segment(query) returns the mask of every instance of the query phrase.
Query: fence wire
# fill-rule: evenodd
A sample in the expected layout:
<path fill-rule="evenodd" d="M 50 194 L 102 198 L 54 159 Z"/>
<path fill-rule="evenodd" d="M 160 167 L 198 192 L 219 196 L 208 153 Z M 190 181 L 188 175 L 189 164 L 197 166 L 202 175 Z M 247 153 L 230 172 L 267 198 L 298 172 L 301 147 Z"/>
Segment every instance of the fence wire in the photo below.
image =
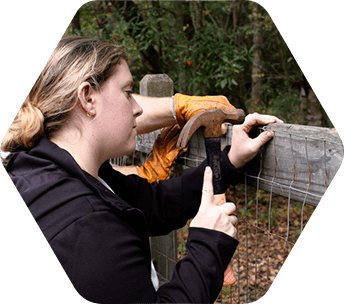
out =
<path fill-rule="evenodd" d="M 258 154 L 252 168 L 247 167 L 243 183 L 229 188 L 226 193 L 228 201 L 234 202 L 237 207 L 239 245 L 232 261 L 237 278 L 237 283 L 232 286 L 223 288 L 215 303 L 247 303 L 255 301 L 262 297 L 268 290 L 287 257 L 338 169 L 343 158 L 343 146 L 340 137 L 322 128 L 312 129 L 305 126 L 295 127 L 288 125 L 280 129 L 267 126 L 256 129 L 258 134 L 263 131 L 273 129 L 275 135 L 268 148 L 262 148 Z M 152 257 L 165 260 L 164 269 L 168 263 L 174 265 L 187 254 L 185 247 L 188 231 L 188 225 L 173 233 L 171 240 L 167 246 L 164 242 L 165 250 L 158 246 L 152 246 Z M 110 161 L 114 165 L 140 165 L 144 163 L 146 156 L 151 150 L 159 131 L 152 133 L 138 136 L 136 151 L 131 156 Z M 195 133 L 189 145 L 189 153 L 179 159 L 179 167 L 176 171 L 176 175 L 180 174 L 185 168 L 199 165 L 205 159 L 205 150 L 201 133 Z M 223 141 L 223 146 L 231 144 L 231 125 Z M 162 283 L 166 282 L 165 278 L 171 275 L 171 271 L 162 277 Z M 171 243 L 177 253 L 170 255 Z"/>

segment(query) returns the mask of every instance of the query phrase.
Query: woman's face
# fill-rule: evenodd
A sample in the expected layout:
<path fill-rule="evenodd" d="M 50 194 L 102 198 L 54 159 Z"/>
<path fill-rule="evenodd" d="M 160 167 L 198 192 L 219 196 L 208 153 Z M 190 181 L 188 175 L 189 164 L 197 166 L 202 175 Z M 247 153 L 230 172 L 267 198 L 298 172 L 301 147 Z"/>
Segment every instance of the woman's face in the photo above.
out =
<path fill-rule="evenodd" d="M 96 112 L 96 117 L 98 128 L 98 143 L 100 150 L 106 155 L 101 155 L 107 159 L 121 156 L 129 154 L 133 152 L 136 146 L 136 137 L 137 133 L 136 124 L 136 118 L 142 114 L 142 109 L 133 97 L 131 92 L 133 88 L 133 79 L 126 61 L 122 60 L 117 66 L 114 73 L 104 84 L 101 90 L 95 93 L 97 102 Z"/>

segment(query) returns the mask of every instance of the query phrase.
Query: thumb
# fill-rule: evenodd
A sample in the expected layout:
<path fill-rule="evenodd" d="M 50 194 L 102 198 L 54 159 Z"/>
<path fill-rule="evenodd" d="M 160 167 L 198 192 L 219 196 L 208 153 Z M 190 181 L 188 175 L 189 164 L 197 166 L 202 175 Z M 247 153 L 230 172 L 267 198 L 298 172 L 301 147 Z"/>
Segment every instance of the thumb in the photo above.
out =
<path fill-rule="evenodd" d="M 274 132 L 272 131 L 264 131 L 257 137 L 252 140 L 253 143 L 255 147 L 253 148 L 258 151 L 262 145 L 266 144 L 266 143 L 274 137 Z"/>
<path fill-rule="evenodd" d="M 203 182 L 202 193 L 201 204 L 201 208 L 202 206 L 206 207 L 212 205 L 214 205 L 214 198 L 213 181 L 212 183 L 213 176 L 211 168 L 208 165 L 205 170 Z"/>

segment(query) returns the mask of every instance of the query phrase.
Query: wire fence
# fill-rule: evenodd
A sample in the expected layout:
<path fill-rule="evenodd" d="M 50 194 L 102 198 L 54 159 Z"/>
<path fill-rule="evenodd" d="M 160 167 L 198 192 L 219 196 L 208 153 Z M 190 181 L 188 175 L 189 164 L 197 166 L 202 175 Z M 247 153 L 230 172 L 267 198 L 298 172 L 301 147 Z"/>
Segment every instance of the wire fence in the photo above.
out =
<path fill-rule="evenodd" d="M 268 290 L 309 219 L 340 166 L 344 152 L 343 145 L 336 131 L 325 128 L 283 124 L 274 124 L 254 129 L 251 135 L 253 137 L 268 129 L 275 132 L 274 138 L 267 144 L 262 147 L 257 156 L 246 168 L 244 182 L 229 188 L 226 193 L 228 201 L 234 202 L 237 207 L 237 216 L 239 220 L 238 233 L 239 245 L 232 261 L 237 278 L 237 283 L 232 286 L 223 288 L 216 303 L 249 303 L 261 298 Z M 188 234 L 188 225 L 163 237 L 152 238 L 152 258 L 161 277 L 162 284 L 171 278 L 174 265 L 187 254 L 185 247 Z M 199 165 L 206 157 L 204 140 L 201 132 L 196 132 L 190 141 L 187 155 L 179 159 L 175 171 L 175 176 L 180 175 L 185 168 Z M 112 165 L 139 165 L 143 164 L 154 143 L 160 131 L 138 136 L 136 150 L 132 155 L 120 159 L 112 160 Z M 222 147 L 231 144 L 232 126 L 228 124 L 228 133 L 221 138 Z"/>
<path fill-rule="evenodd" d="M 336 131 L 326 128 L 286 124 L 273 124 L 256 128 L 249 133 L 251 137 L 258 136 L 261 131 L 272 130 L 276 133 L 274 138 L 262 147 L 256 157 L 246 166 L 243 182 L 229 188 L 226 192 L 227 200 L 235 203 L 237 207 L 239 245 L 232 260 L 234 270 L 238 281 L 232 286 L 222 288 L 216 303 L 248 303 L 260 299 L 268 290 L 330 183 L 341 165 L 344 152 L 342 141 Z M 151 246 L 152 258 L 160 277 L 161 285 L 171 279 L 175 264 L 187 254 L 185 246 L 188 235 L 188 225 L 165 236 L 151 238 Z M 207 157 L 202 131 L 198 129 L 189 141 L 187 154 L 179 158 L 172 177 L 180 175 L 185 168 L 197 166 Z M 164 97 L 173 95 L 173 81 L 166 75 L 147 75 L 140 81 L 140 95 Z M 111 161 L 113 165 L 142 165 L 152 149 L 154 142 L 160 130 L 137 137 L 136 150 L 132 155 Z M 232 126 L 227 123 L 227 133 L 221 137 L 221 148 L 231 144 Z"/>

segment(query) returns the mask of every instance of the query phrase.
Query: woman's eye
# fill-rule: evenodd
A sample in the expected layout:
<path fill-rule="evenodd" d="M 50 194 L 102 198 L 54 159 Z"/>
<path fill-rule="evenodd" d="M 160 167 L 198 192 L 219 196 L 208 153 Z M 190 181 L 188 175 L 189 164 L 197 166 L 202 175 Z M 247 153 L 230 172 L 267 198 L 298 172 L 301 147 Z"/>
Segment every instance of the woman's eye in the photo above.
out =
<path fill-rule="evenodd" d="M 126 92 L 128 96 L 128 98 L 132 97 L 132 94 L 135 92 L 131 91 L 126 91 Z"/>

